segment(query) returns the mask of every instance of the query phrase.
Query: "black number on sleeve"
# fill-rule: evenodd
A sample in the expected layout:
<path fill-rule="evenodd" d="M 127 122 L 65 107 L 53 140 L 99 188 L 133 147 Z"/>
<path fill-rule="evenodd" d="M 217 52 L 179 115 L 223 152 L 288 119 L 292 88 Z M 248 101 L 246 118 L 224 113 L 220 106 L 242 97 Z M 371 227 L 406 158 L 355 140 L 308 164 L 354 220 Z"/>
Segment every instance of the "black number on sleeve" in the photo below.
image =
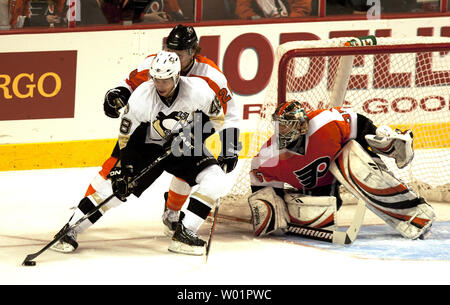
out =
<path fill-rule="evenodd" d="M 122 118 L 122 119 L 120 127 L 120 132 L 123 134 L 129 134 L 131 128 L 132 122 L 126 118 Z"/>

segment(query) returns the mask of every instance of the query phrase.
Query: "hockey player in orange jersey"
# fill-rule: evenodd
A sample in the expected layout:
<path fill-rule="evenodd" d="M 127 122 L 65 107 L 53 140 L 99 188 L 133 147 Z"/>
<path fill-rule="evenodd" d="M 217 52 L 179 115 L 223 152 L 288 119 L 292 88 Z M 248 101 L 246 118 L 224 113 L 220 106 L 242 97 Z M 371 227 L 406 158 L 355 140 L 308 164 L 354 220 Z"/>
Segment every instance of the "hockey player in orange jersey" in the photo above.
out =
<path fill-rule="evenodd" d="M 376 127 L 370 119 L 349 109 L 341 108 L 322 109 L 305 113 L 299 102 L 289 101 L 280 105 L 272 116 L 275 128 L 274 135 L 266 142 L 252 161 L 250 176 L 253 194 L 248 198 L 252 214 L 254 233 L 259 236 L 282 230 L 289 222 L 316 228 L 333 229 L 335 214 L 342 204 L 338 188 L 341 183 L 366 202 L 366 206 L 374 212 L 405 237 L 413 239 L 422 235 L 430 226 L 435 217 L 433 210 L 427 203 L 389 173 L 385 165 L 378 154 L 394 158 L 399 169 L 407 166 L 413 157 L 413 139 L 411 131 L 394 131 L 387 126 Z M 342 173 L 356 171 L 371 173 L 370 165 L 377 167 L 378 172 L 373 174 L 374 178 L 361 184 L 354 176 L 339 180 L 330 170 L 338 155 L 348 150 L 355 156 L 369 155 L 375 163 L 368 164 L 351 162 L 347 165 L 339 164 Z M 356 146 L 361 149 L 350 148 L 349 142 L 357 142 Z M 290 186 L 290 192 L 284 188 L 286 184 Z M 387 177 L 385 183 L 383 177 Z"/>

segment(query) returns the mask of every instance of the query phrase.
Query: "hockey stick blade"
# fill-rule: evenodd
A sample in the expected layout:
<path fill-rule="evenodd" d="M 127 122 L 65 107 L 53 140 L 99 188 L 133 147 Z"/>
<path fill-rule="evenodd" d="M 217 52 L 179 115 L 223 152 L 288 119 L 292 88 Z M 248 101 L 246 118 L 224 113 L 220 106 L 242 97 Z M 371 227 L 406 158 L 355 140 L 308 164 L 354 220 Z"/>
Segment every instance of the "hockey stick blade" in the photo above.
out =
<path fill-rule="evenodd" d="M 92 211 L 85 215 L 81 218 L 74 224 L 70 226 L 64 231 L 56 238 L 55 238 L 49 243 L 47 245 L 37 252 L 32 254 L 29 254 L 22 263 L 24 266 L 29 262 L 36 258 L 37 257 L 48 249 L 65 236 L 69 231 L 76 227 L 82 222 L 91 216 L 107 203 L 115 196 L 111 195 L 108 197 L 95 208 Z"/>
<path fill-rule="evenodd" d="M 56 238 L 55 238 L 49 243 L 40 250 L 34 253 L 27 255 L 25 259 L 22 263 L 23 266 L 27 266 L 27 264 L 40 255 L 52 246 L 67 234 L 68 232 L 76 227 L 100 209 L 112 199 L 116 195 L 112 194 L 99 204 L 87 214 L 86 214 L 75 223 L 67 228 L 67 229 Z M 157 165 L 161 161 L 171 154 L 171 150 L 169 149 L 162 155 L 156 159 L 149 165 L 145 168 L 136 176 L 130 181 L 130 185 L 136 182 L 149 171 Z"/>
<path fill-rule="evenodd" d="M 365 203 L 359 199 L 354 216 L 351 223 L 349 227 L 346 231 L 342 231 L 321 229 L 308 227 L 296 224 L 289 224 L 287 228 L 287 233 L 288 233 L 304 237 L 310 239 L 331 243 L 345 245 L 352 244 L 355 240 L 358 234 L 364 218 L 365 212 Z"/>

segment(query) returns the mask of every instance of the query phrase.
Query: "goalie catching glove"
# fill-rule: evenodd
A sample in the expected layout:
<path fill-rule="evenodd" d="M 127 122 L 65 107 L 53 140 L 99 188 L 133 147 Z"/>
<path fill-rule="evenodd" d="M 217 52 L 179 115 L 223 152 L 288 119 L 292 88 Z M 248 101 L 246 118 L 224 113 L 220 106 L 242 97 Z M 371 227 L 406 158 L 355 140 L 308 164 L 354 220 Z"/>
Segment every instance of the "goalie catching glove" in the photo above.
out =
<path fill-rule="evenodd" d="M 397 129 L 394 132 L 389 126 L 379 126 L 376 131 L 376 135 L 366 135 L 365 137 L 367 142 L 375 153 L 389 157 L 394 158 L 397 166 L 400 169 L 406 167 L 410 163 L 414 156 L 413 145 L 413 135 L 411 131 L 407 129 L 404 133 Z"/>

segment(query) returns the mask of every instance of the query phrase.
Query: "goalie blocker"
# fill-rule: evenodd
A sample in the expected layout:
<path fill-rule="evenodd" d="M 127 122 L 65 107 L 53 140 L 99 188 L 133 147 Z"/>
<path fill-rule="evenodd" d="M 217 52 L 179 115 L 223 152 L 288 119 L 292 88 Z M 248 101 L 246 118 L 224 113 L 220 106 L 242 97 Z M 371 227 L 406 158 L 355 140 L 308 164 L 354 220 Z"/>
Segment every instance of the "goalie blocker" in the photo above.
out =
<path fill-rule="evenodd" d="M 277 195 L 272 187 L 266 187 L 257 191 L 250 196 L 248 200 L 252 215 L 253 232 L 257 236 L 267 235 L 272 233 L 277 234 L 284 233 L 288 227 L 298 225 L 318 229 L 334 230 L 335 226 L 336 198 L 332 196 L 309 196 L 289 191 L 284 193 L 284 199 Z"/>

